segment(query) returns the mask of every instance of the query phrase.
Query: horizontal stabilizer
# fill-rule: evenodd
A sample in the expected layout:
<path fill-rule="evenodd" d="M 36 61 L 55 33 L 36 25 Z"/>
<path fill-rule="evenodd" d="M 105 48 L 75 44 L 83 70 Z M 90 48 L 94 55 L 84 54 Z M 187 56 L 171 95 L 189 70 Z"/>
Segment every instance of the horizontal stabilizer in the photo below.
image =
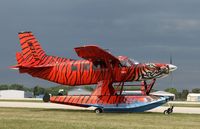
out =
<path fill-rule="evenodd" d="M 30 69 L 41 68 L 51 68 L 55 66 L 53 64 L 49 64 L 47 65 L 40 65 L 34 66 L 26 65 L 28 66 L 18 65 L 12 66 L 9 68 L 13 69 L 26 68 Z"/>

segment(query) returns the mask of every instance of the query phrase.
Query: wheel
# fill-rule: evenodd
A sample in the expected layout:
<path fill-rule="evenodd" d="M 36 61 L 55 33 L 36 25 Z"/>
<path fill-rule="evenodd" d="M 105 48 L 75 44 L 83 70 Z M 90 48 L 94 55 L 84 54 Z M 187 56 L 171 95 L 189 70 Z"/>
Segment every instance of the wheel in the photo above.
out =
<path fill-rule="evenodd" d="M 49 94 L 45 94 L 43 97 L 43 101 L 45 102 L 49 102 L 50 100 L 50 95 Z"/>
<path fill-rule="evenodd" d="M 166 111 L 162 112 L 166 115 L 170 114 L 169 113 L 168 110 L 164 110 Z"/>
<path fill-rule="evenodd" d="M 95 113 L 97 114 L 102 113 L 103 110 L 101 108 L 97 108 L 96 110 L 95 108 Z"/>

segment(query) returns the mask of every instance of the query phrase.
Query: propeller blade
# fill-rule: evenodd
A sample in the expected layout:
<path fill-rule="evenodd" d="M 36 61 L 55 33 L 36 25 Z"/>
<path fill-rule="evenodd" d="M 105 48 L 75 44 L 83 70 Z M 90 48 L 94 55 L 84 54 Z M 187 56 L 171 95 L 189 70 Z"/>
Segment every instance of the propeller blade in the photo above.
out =
<path fill-rule="evenodd" d="M 170 64 L 173 64 L 172 57 L 171 53 L 170 56 Z"/>

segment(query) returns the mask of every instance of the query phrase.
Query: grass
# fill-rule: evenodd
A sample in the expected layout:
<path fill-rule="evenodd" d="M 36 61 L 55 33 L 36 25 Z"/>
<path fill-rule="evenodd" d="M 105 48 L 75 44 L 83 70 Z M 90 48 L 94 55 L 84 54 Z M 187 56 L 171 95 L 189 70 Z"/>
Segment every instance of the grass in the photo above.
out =
<path fill-rule="evenodd" d="M 44 101 L 42 100 L 33 100 L 29 99 L 31 100 L 27 99 L 23 100 L 24 99 L 0 99 L 0 102 L 35 102 L 42 103 Z"/>
<path fill-rule="evenodd" d="M 194 107 L 198 108 L 199 107 L 200 109 L 200 104 L 183 104 L 173 103 L 175 104 L 171 104 L 169 105 L 174 105 L 176 107 Z M 167 104 L 163 104 L 165 105 L 161 105 L 164 106 L 170 106 Z"/>
<path fill-rule="evenodd" d="M 199 129 L 200 125 L 200 115 L 177 114 L 167 115 L 168 116 L 158 113 L 110 113 L 96 114 L 90 111 L 79 111 L 65 110 L 39 109 L 17 108 L 0 108 L 0 129 Z"/>

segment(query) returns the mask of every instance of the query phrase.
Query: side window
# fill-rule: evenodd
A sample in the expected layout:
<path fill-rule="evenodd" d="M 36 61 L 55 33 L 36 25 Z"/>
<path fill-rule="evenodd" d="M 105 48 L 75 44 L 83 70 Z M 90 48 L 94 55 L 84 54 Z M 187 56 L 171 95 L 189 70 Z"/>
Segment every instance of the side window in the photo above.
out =
<path fill-rule="evenodd" d="M 109 61 L 112 68 L 116 67 L 121 65 L 121 64 L 114 61 Z"/>
<path fill-rule="evenodd" d="M 95 70 L 100 69 L 100 64 L 94 63 L 93 64 L 92 68 Z"/>
<path fill-rule="evenodd" d="M 85 70 L 89 70 L 90 68 L 90 64 L 83 64 L 83 69 Z"/>
<path fill-rule="evenodd" d="M 77 66 L 73 64 L 72 63 L 71 70 L 73 71 L 77 71 Z"/>
<path fill-rule="evenodd" d="M 93 68 L 94 70 L 103 68 L 107 68 L 106 63 L 103 61 L 100 60 L 93 62 Z"/>
<path fill-rule="evenodd" d="M 124 60 L 120 61 L 122 67 L 130 67 L 131 65 L 127 60 Z"/>

